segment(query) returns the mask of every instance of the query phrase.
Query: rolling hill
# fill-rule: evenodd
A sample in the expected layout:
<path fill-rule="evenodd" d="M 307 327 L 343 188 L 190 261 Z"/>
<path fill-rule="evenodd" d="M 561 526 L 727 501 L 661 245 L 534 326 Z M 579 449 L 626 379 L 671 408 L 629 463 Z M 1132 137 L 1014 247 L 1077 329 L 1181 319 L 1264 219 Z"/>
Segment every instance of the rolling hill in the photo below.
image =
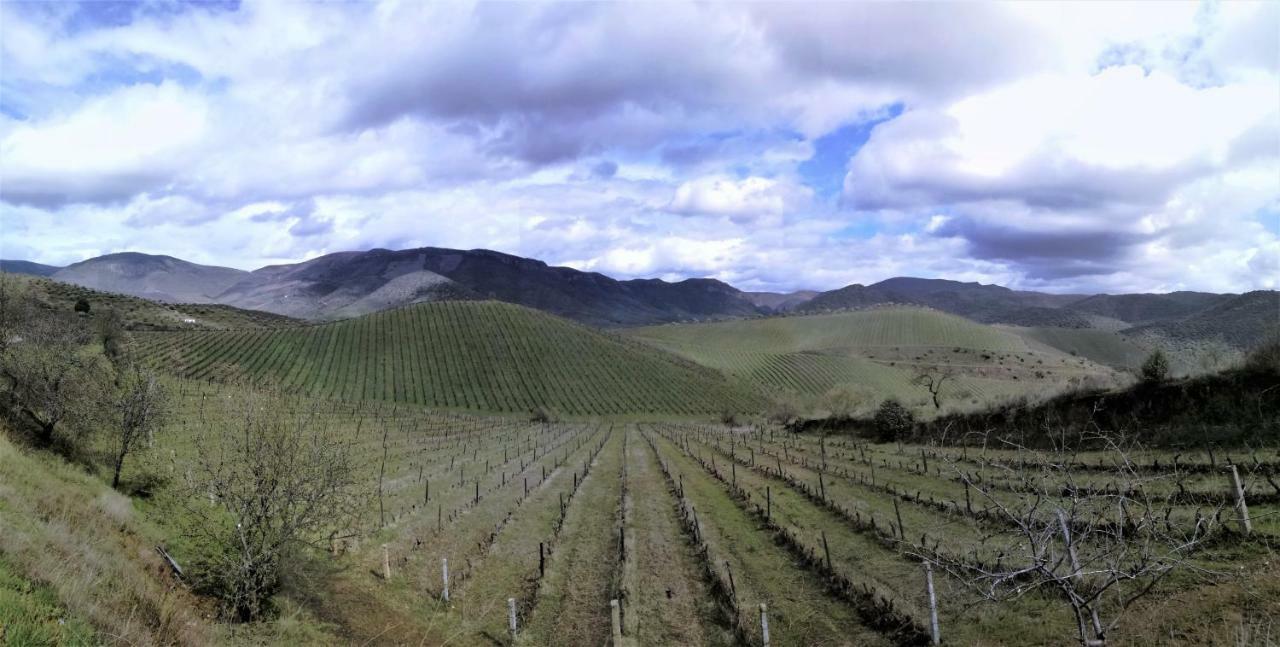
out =
<path fill-rule="evenodd" d="M 956 372 L 942 393 L 954 403 L 973 405 L 1003 396 L 1055 390 L 1073 378 L 1108 376 L 1107 370 L 1084 359 L 1072 357 L 1042 344 L 1033 348 L 1019 335 L 952 315 L 918 307 L 889 307 L 819 315 L 772 317 L 751 320 L 653 326 L 630 330 L 633 337 L 743 380 L 761 390 L 772 393 L 785 392 L 817 399 L 837 386 L 849 386 L 877 400 L 893 396 L 921 406 L 925 391 L 910 381 L 922 369 L 932 367 Z"/>
<path fill-rule="evenodd" d="M 1250 348 L 1263 339 L 1266 334 L 1280 327 L 1280 293 L 1271 289 L 1250 292 L 1237 296 L 1214 300 L 1214 304 L 1208 308 L 1174 321 L 1165 321 L 1133 328 L 1122 332 L 1127 336 L 1146 337 L 1154 335 L 1178 342 L 1188 342 L 1218 340 L 1239 348 Z"/>
<path fill-rule="evenodd" d="M 450 301 L 409 306 L 333 323 L 266 331 L 151 333 L 137 335 L 139 354 L 155 365 L 187 377 L 220 380 L 250 379 L 313 395 L 352 400 L 381 400 L 478 411 L 524 413 L 541 407 L 568 416 L 621 415 L 708 416 L 729 408 L 742 412 L 758 408 L 757 395 L 717 373 L 671 355 L 528 308 L 492 301 Z"/>
<path fill-rule="evenodd" d="M 90 305 L 90 316 L 106 310 L 113 310 L 121 316 L 128 330 L 233 330 L 283 327 L 301 325 L 302 321 L 273 313 L 243 309 L 225 305 L 202 303 L 195 304 L 161 303 L 130 295 L 106 292 L 40 277 L 18 274 L 3 274 L 4 278 L 15 282 L 22 289 L 31 290 L 44 308 L 71 313 L 77 301 L 83 299 Z"/>
<path fill-rule="evenodd" d="M 23 274 L 35 276 L 47 277 L 62 269 L 61 267 L 20 260 L 0 260 L 0 272 L 4 272 L 16 274 Z"/>
<path fill-rule="evenodd" d="M 218 303 L 218 295 L 246 275 L 244 271 L 230 268 L 200 265 L 167 256 L 159 256 L 128 252 L 96 257 L 61 269 L 50 276 L 55 280 L 107 292 L 121 293 L 157 301 L 176 303 Z"/>

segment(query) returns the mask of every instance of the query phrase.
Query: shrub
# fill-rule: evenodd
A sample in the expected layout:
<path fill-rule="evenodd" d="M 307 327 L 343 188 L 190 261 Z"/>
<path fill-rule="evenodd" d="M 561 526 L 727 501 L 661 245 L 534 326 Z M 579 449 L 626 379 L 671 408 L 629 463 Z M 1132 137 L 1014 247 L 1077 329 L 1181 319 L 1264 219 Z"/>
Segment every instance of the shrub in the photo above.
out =
<path fill-rule="evenodd" d="M 1262 372 L 1280 373 L 1280 328 L 1273 328 L 1256 347 L 1250 350 L 1246 360 L 1246 367 L 1251 370 Z"/>
<path fill-rule="evenodd" d="M 878 439 L 882 442 L 891 442 L 902 438 L 908 435 L 914 426 L 914 417 L 910 411 L 897 400 L 891 398 L 882 402 L 874 417 L 873 423 Z"/>
<path fill-rule="evenodd" d="M 1147 358 L 1140 367 L 1140 374 L 1143 381 L 1156 383 L 1164 381 L 1168 379 L 1170 370 L 1168 359 L 1161 349 L 1156 349 Z"/>
<path fill-rule="evenodd" d="M 738 421 L 736 413 L 731 410 L 726 410 L 721 411 L 720 418 L 721 423 L 727 426 L 732 427 L 737 425 Z"/>
<path fill-rule="evenodd" d="M 87 300 L 83 298 L 79 298 L 75 303 L 73 308 L 75 312 L 80 313 L 89 313 L 91 308 L 90 304 Z"/>

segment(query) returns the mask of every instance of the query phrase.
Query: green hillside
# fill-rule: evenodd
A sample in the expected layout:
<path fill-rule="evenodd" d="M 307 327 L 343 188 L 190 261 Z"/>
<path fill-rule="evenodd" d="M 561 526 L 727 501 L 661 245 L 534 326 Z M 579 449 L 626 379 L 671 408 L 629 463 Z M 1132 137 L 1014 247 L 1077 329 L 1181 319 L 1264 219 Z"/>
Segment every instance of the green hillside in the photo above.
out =
<path fill-rule="evenodd" d="M 728 409 L 752 410 L 755 397 L 719 374 L 667 354 L 534 310 L 505 303 L 452 301 L 416 305 L 339 322 L 286 329 L 251 331 L 154 332 L 136 335 L 140 353 L 156 365 L 186 377 L 218 380 L 251 379 L 314 395 L 354 400 L 369 399 L 492 412 L 527 412 L 539 407 L 571 416 L 646 414 L 702 416 Z"/>
<path fill-rule="evenodd" d="M 1034 346 L 1038 343 L 1059 351 L 1084 357 L 1097 363 L 1118 368 L 1127 368 L 1139 366 L 1150 351 L 1132 340 L 1113 331 L 1092 329 L 1073 329 L 1049 327 L 1017 328 L 1012 326 L 1009 331 L 1021 336 Z"/>
<path fill-rule="evenodd" d="M 884 308 L 830 314 L 729 321 L 701 324 L 671 324 L 634 329 L 631 333 L 642 339 L 673 342 L 708 347 L 742 349 L 779 353 L 877 347 L 956 347 L 994 351 L 1025 351 L 1029 348 L 1020 337 L 960 317 L 922 308 Z"/>
<path fill-rule="evenodd" d="M 850 386 L 875 400 L 892 396 L 924 408 L 928 393 L 910 381 L 923 367 L 941 367 L 955 372 L 942 389 L 943 400 L 954 406 L 973 406 L 1011 395 L 1054 391 L 1073 378 L 1105 371 L 1085 358 L 1073 357 L 1042 344 L 1031 345 L 1017 334 L 945 313 L 921 308 L 885 308 L 841 313 L 694 324 L 671 324 L 630 330 L 634 338 L 733 376 L 766 393 L 788 393 L 818 398 L 841 386 Z"/>

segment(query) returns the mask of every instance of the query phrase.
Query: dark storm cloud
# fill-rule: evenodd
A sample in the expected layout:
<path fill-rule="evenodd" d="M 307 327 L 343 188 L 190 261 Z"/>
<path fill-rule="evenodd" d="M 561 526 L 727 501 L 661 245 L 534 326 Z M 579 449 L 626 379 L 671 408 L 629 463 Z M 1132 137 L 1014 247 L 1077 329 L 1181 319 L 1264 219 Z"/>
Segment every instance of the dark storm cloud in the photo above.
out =
<path fill-rule="evenodd" d="M 44 209 L 56 209 L 71 204 L 117 205 L 126 202 L 135 195 L 163 186 L 169 178 L 157 173 L 141 172 L 77 177 L 71 174 L 58 177 L 12 172 L 0 179 L 0 201 L 13 205 L 38 207 Z"/>
<path fill-rule="evenodd" d="M 967 217 L 957 217 L 949 220 L 934 231 L 934 236 L 963 239 L 966 243 L 969 255 L 977 259 L 1013 263 L 1024 270 L 1029 278 L 1046 279 L 1104 274 L 1116 271 L 1130 254 L 1134 247 L 1151 239 L 1150 235 L 1108 230 L 1034 229 L 1013 227 L 999 222 L 987 222 Z"/>

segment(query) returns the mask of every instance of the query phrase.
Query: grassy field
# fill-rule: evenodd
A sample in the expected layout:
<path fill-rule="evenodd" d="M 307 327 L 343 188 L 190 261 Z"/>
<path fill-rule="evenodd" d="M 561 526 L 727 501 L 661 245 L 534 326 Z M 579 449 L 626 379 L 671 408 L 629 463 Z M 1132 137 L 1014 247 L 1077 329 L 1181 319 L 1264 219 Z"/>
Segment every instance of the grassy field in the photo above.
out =
<path fill-rule="evenodd" d="M 940 312 L 917 308 L 885 308 L 862 311 L 696 324 L 672 324 L 633 329 L 628 332 L 637 339 L 735 377 L 764 392 L 792 394 L 818 400 L 834 388 L 847 386 L 865 394 L 870 407 L 883 398 L 895 397 L 926 412 L 932 409 L 926 390 L 910 381 L 922 367 L 948 367 L 958 374 L 944 386 L 941 396 L 952 408 L 971 408 L 1012 396 L 1054 392 L 1075 379 L 1107 377 L 1109 370 L 1085 358 L 1072 356 L 1044 344 L 1032 344 L 1017 334 Z"/>
<path fill-rule="evenodd" d="M 498 302 L 443 302 L 406 307 L 335 323 L 287 329 L 223 332 L 160 332 L 136 334 L 138 351 L 150 363 L 185 377 L 223 381 L 246 379 L 316 396 L 353 400 L 380 400 L 477 411 L 526 413 L 541 408 L 566 416 L 640 415 L 710 416 L 726 409 L 748 411 L 759 406 L 755 395 L 712 370 L 619 338 L 534 310 Z"/>

